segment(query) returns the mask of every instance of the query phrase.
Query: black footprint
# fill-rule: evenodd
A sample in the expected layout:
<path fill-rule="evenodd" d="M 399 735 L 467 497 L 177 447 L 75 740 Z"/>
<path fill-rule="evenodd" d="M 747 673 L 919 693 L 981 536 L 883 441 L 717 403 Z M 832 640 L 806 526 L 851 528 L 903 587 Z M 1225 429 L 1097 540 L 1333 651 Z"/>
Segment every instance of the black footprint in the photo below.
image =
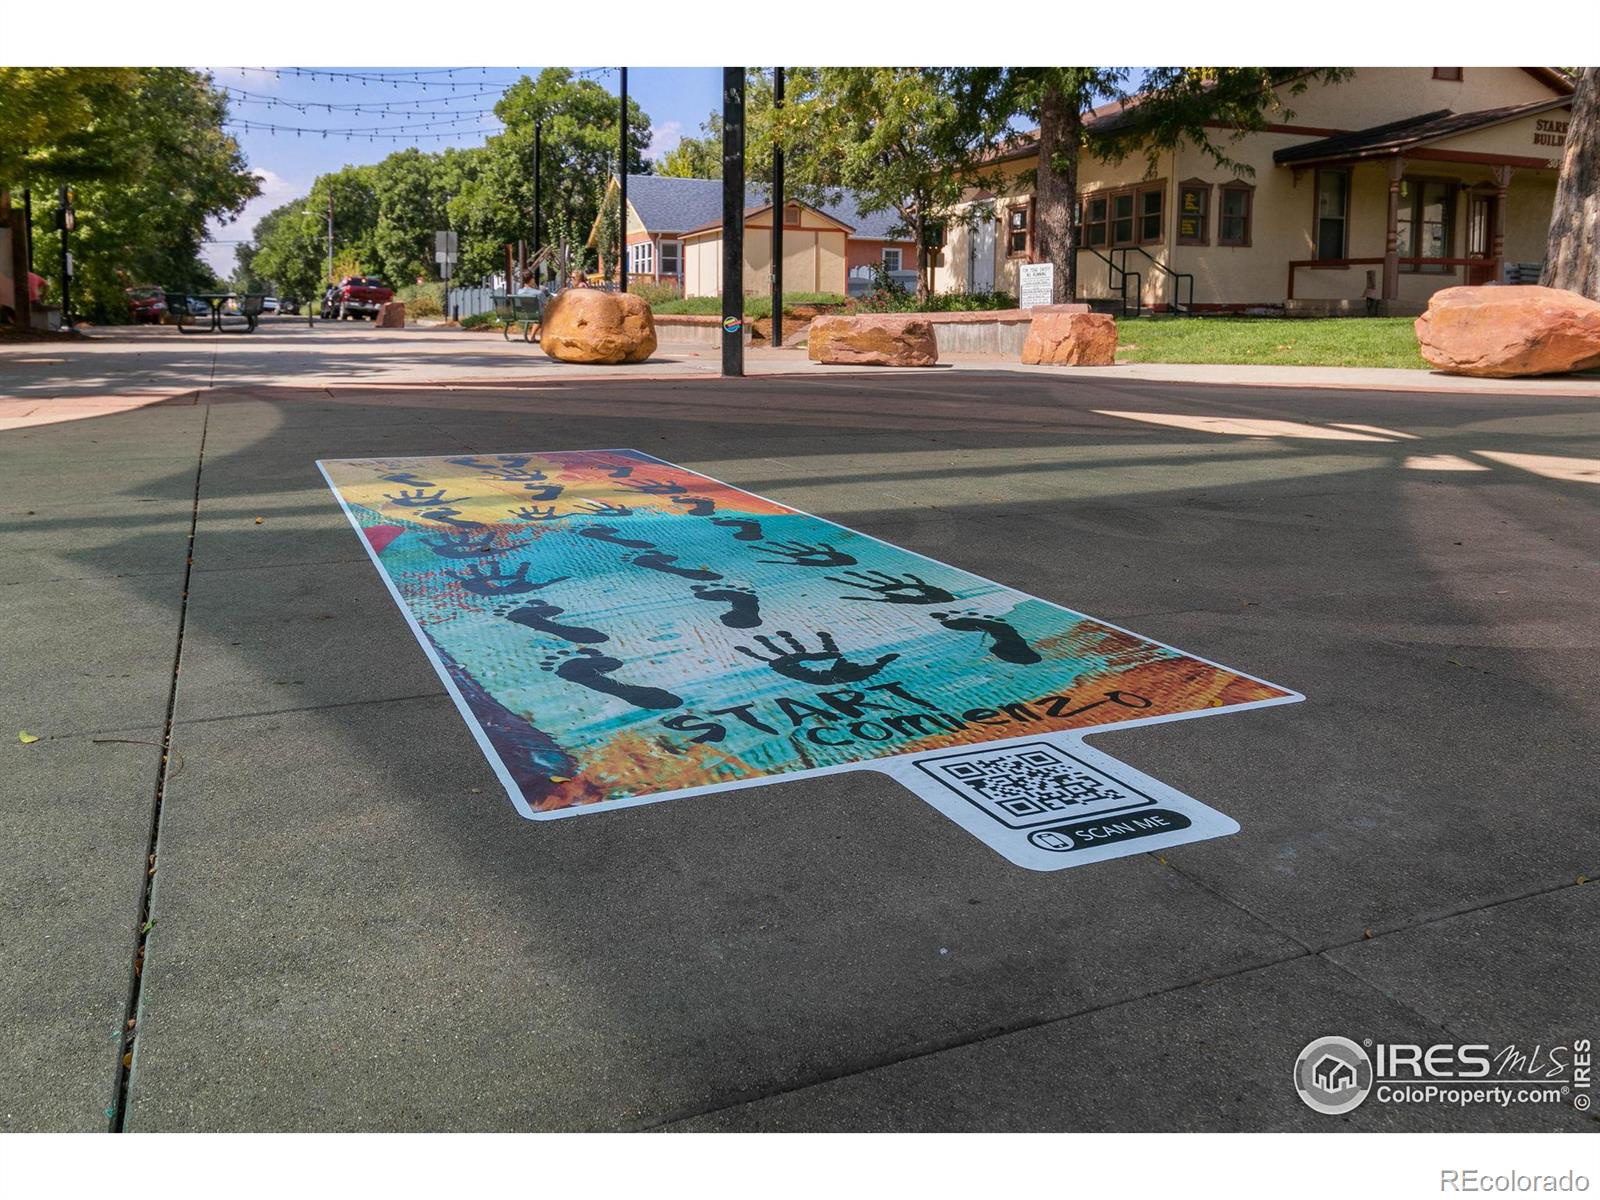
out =
<path fill-rule="evenodd" d="M 711 524 L 736 530 L 733 534 L 734 540 L 745 541 L 758 541 L 763 539 L 764 535 L 758 521 L 733 518 L 713 518 Z"/>
<path fill-rule="evenodd" d="M 733 584 L 725 584 L 719 587 L 698 585 L 690 589 L 695 598 L 706 601 L 727 603 L 730 607 L 719 619 L 725 626 L 733 628 L 749 628 L 761 625 L 758 595 L 750 588 Z"/>
<path fill-rule="evenodd" d="M 1043 660 L 1010 624 L 998 618 L 985 617 L 973 611 L 959 612 L 934 612 L 929 614 L 949 630 L 961 632 L 975 632 L 984 634 L 993 639 L 988 651 L 1003 661 L 1026 666 Z"/>
<path fill-rule="evenodd" d="M 609 634 L 592 628 L 562 624 L 551 619 L 563 614 L 565 610 L 558 606 L 546 602 L 534 600 L 515 607 L 510 606 L 495 610 L 498 615 L 527 628 L 575 643 L 597 643 L 609 641 Z"/>
<path fill-rule="evenodd" d="M 623 556 L 623 561 L 644 568 L 692 580 L 715 581 L 722 579 L 720 573 L 703 568 L 689 568 L 672 565 L 677 562 L 677 556 L 653 550 L 649 552 L 633 552 Z"/>
<path fill-rule="evenodd" d="M 683 702 L 679 696 L 659 688 L 625 684 L 608 678 L 609 674 L 621 668 L 625 664 L 590 648 L 584 647 L 573 650 L 558 650 L 549 658 L 541 660 L 541 667 L 562 679 L 601 693 L 616 697 L 638 708 L 651 709 L 668 709 L 681 706 Z"/>

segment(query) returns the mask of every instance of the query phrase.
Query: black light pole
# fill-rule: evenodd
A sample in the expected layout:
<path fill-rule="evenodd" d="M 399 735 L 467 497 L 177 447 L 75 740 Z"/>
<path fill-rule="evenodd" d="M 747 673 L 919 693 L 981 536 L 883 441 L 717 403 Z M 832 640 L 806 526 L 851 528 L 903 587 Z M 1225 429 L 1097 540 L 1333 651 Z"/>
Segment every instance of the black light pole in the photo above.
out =
<path fill-rule="evenodd" d="M 27 246 L 27 259 L 30 271 L 34 258 L 33 233 L 33 222 L 31 196 L 31 189 L 24 189 L 24 218 Z"/>
<path fill-rule="evenodd" d="M 743 284 L 743 257 L 745 170 L 745 70 L 741 67 L 725 67 L 723 80 L 722 227 L 722 305 L 723 323 L 722 346 L 722 375 L 734 377 L 743 376 L 743 327 L 744 307 Z"/>
<path fill-rule="evenodd" d="M 62 280 L 61 317 L 63 329 L 71 329 L 71 289 L 69 235 L 72 219 L 67 186 L 63 183 L 58 191 L 59 217 L 61 236 L 61 266 Z"/>
<path fill-rule="evenodd" d="M 543 266 L 539 259 L 541 232 L 541 183 L 540 178 L 542 138 L 542 125 L 536 121 L 535 131 L 533 164 L 534 184 L 533 243 L 533 253 L 536 265 L 534 269 L 534 283 L 537 288 L 542 282 Z"/>
<path fill-rule="evenodd" d="M 619 207 L 618 250 L 620 291 L 626 293 L 628 289 L 628 260 L 626 238 L 627 228 L 627 165 L 628 155 L 627 68 L 620 69 Z"/>
<path fill-rule="evenodd" d="M 780 138 L 774 138 L 773 153 L 771 268 L 771 346 L 781 348 L 783 344 L 782 319 L 783 269 L 784 159 Z M 773 98 L 775 115 L 784 105 L 784 67 L 774 67 L 774 85 Z"/>

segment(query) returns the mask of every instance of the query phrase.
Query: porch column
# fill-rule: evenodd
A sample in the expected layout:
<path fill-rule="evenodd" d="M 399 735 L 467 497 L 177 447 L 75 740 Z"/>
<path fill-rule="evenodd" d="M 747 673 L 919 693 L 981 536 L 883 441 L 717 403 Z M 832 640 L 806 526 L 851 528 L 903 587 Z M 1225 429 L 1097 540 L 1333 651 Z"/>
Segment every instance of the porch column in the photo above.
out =
<path fill-rule="evenodd" d="M 1390 160 L 1389 169 L 1388 194 L 1382 288 L 1382 297 L 1386 301 L 1398 300 L 1398 278 L 1399 272 L 1398 249 L 1398 218 L 1401 181 L 1405 165 L 1405 160 L 1397 156 Z"/>
<path fill-rule="evenodd" d="M 1493 176 L 1495 187 L 1495 202 L 1493 210 L 1490 255 L 1494 265 L 1494 282 L 1500 282 L 1504 277 L 1504 237 L 1508 188 L 1513 169 L 1506 164 L 1493 167 Z"/>

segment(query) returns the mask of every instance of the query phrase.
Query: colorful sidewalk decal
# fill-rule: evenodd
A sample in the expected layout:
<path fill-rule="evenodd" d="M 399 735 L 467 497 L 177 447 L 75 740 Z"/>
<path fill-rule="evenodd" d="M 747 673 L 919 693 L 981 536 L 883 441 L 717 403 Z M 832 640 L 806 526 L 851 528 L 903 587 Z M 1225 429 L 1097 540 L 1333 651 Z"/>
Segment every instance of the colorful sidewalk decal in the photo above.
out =
<path fill-rule="evenodd" d="M 327 461 L 319 465 L 518 809 L 530 819 L 560 817 L 841 770 L 872 768 L 888 773 L 1014 862 L 1051 870 L 1236 831 L 1232 820 L 1082 744 L 1083 732 L 1291 702 L 1300 695 L 630 449 Z"/>

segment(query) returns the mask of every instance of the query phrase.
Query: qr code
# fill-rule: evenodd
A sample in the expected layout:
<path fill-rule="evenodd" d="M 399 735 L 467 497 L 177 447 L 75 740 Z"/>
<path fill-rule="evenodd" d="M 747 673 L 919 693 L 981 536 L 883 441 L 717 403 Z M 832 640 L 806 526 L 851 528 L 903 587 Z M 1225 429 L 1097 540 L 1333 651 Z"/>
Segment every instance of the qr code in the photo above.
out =
<path fill-rule="evenodd" d="M 1094 767 L 1054 747 L 1037 743 L 920 760 L 918 766 L 1004 824 L 1014 827 L 1026 827 L 1072 817 L 1138 807 L 1153 801 Z"/>

